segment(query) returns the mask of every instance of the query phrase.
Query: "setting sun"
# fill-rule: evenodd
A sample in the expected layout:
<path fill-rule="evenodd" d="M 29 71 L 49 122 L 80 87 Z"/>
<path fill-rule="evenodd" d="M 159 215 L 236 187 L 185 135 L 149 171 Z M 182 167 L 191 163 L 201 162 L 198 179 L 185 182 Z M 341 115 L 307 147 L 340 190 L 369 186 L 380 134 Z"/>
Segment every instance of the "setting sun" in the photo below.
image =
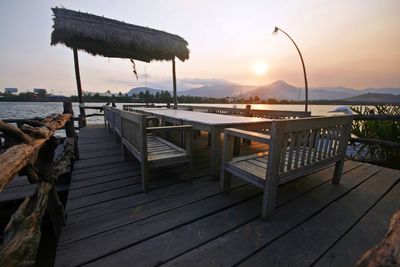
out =
<path fill-rule="evenodd" d="M 253 70 L 255 74 L 259 76 L 263 75 L 267 72 L 268 68 L 268 65 L 265 63 L 257 63 L 253 66 Z"/>

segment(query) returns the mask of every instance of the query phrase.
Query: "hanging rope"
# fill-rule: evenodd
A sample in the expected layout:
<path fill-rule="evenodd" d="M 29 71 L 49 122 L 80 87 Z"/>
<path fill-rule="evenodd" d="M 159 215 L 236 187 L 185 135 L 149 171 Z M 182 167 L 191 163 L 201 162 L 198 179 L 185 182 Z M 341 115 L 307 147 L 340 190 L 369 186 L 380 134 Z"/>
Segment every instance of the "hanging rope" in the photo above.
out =
<path fill-rule="evenodd" d="M 132 66 L 133 72 L 137 80 L 138 80 L 138 75 L 136 70 L 136 66 L 134 61 L 135 60 L 131 59 L 130 60 L 132 64 Z"/>

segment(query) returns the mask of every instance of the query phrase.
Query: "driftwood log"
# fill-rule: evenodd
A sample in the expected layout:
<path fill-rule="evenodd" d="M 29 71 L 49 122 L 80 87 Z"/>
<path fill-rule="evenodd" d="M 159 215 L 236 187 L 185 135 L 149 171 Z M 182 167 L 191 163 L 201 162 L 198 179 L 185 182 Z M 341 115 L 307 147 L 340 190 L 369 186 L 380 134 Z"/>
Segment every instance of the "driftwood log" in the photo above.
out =
<path fill-rule="evenodd" d="M 70 138 L 65 138 L 64 143 L 64 152 L 55 160 L 54 167 L 54 175 L 53 173 L 54 180 L 58 180 L 59 177 L 65 174 L 70 172 L 70 169 L 74 159 L 75 159 L 74 151 L 75 143 L 75 139 L 72 137 L 68 137 Z"/>
<path fill-rule="evenodd" d="M 391 267 L 400 266 L 400 210 L 398 210 L 391 219 L 388 232 L 382 241 L 376 246 L 368 250 L 364 254 L 357 263 L 357 267 Z"/>
<path fill-rule="evenodd" d="M 41 235 L 41 222 L 47 206 L 49 192 L 51 189 L 51 184 L 43 182 L 38 186 L 36 194 L 32 197 L 26 197 L 24 201 L 12 216 L 4 231 L 4 235 L 3 244 L 0 248 L 0 266 L 32 266 L 34 265 Z"/>
<path fill-rule="evenodd" d="M 41 237 L 41 223 L 45 212 L 50 216 L 54 231 L 54 235 L 58 238 L 61 228 L 65 223 L 64 207 L 60 200 L 55 187 L 55 182 L 59 176 L 70 172 L 77 150 L 75 133 L 72 114 L 64 114 L 46 118 L 39 121 L 21 120 L 17 123 L 18 127 L 0 121 L 0 130 L 4 135 L 9 146 L 0 154 L 0 192 L 16 174 L 27 176 L 30 182 L 39 184 L 35 193 L 32 197 L 27 197 L 12 216 L 4 232 L 3 243 L 0 247 L 0 266 L 34 266 Z M 61 141 L 54 136 L 55 131 L 65 127 L 67 137 L 62 139 L 64 143 L 64 152 L 54 160 L 55 150 Z M 64 109 L 72 110 L 72 106 L 69 102 L 69 106 L 64 104 Z"/>
<path fill-rule="evenodd" d="M 29 143 L 33 141 L 31 137 L 20 130 L 16 127 L 12 125 L 5 123 L 4 122 L 0 120 L 0 131 L 4 133 L 3 134 L 9 138 L 13 139 L 16 142 Z"/>
<path fill-rule="evenodd" d="M 0 154 L 0 191 L 2 191 L 5 187 L 19 171 L 29 164 L 36 161 L 37 155 L 40 149 L 45 143 L 53 135 L 56 130 L 63 128 L 66 122 L 70 120 L 71 114 L 65 114 L 47 118 L 42 121 L 44 126 L 37 130 L 30 129 L 30 131 L 40 132 L 40 138 L 32 138 L 17 127 L 7 124 L 0 120 L 0 131 L 4 133 L 8 136 L 11 136 L 15 139 L 21 141 L 20 143 L 10 147 L 4 152 Z"/>

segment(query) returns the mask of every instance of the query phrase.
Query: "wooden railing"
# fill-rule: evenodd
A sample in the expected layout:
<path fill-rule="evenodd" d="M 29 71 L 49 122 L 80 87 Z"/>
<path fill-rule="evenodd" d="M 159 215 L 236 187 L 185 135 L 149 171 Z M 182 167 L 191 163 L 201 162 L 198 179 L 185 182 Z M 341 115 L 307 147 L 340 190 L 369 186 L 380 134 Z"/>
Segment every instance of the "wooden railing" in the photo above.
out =
<path fill-rule="evenodd" d="M 247 105 L 246 108 L 238 108 L 218 107 L 206 106 L 184 105 L 179 105 L 177 109 L 184 109 L 194 111 L 219 114 L 240 116 L 253 117 L 275 119 L 286 119 L 307 117 L 311 117 L 311 112 L 297 111 L 275 110 L 271 110 L 251 109 L 251 105 Z"/>
<path fill-rule="evenodd" d="M 221 107 L 207 106 L 187 105 L 179 105 L 178 108 L 179 109 L 192 111 L 209 113 L 213 113 L 227 115 L 246 116 L 250 116 L 250 110 L 251 106 L 247 104 L 246 108 L 235 108 Z"/>
<path fill-rule="evenodd" d="M 218 114 L 240 116 L 253 117 L 275 119 L 285 119 L 310 117 L 312 112 L 297 111 L 275 110 L 267 110 L 251 109 L 251 105 L 247 105 L 246 108 L 240 108 L 220 107 L 210 106 L 188 105 L 178 105 L 178 109 L 209 113 L 213 113 Z M 150 105 L 143 105 L 123 105 L 123 110 L 128 111 L 142 108 L 157 107 L 155 108 L 168 107 L 165 105 L 156 105 L 158 106 Z"/>
<path fill-rule="evenodd" d="M 29 182 L 37 184 L 36 190 L 33 196 L 27 196 L 12 216 L 4 231 L 3 243 L 0 247 L 0 266 L 31 266 L 35 264 L 36 256 L 41 237 L 41 224 L 44 213 L 48 214 L 53 226 L 54 233 L 57 239 L 61 228 L 65 222 L 64 208 L 59 198 L 55 185 L 58 178 L 70 172 L 73 161 L 79 157 L 74 126 L 74 121 L 71 103 L 64 103 L 64 114 L 51 116 L 44 119 L 26 120 L 5 120 L 9 123 L 0 120 L 0 131 L 4 139 L 1 145 L 0 162 L 0 193 L 10 183 L 15 175 L 23 175 L 27 177 Z M 58 157 L 54 158 L 55 150 L 62 140 L 64 147 L 64 151 Z M 66 137 L 61 139 L 54 136 L 55 132 L 60 129 L 65 129 Z M 15 122 L 17 126 L 10 123 Z"/>
<path fill-rule="evenodd" d="M 123 105 L 123 110 L 126 111 L 130 111 L 135 109 L 146 108 L 168 108 L 171 106 L 168 104 L 155 105 L 153 104 L 127 104 Z"/>
<path fill-rule="evenodd" d="M 352 134 L 350 141 L 349 154 L 352 159 L 396 169 L 400 169 L 400 140 L 398 135 L 400 116 L 396 115 L 366 114 L 368 115 L 361 114 L 363 115 L 355 115 L 353 123 L 353 132 L 356 134 Z M 377 121 L 370 124 L 368 121 Z"/>

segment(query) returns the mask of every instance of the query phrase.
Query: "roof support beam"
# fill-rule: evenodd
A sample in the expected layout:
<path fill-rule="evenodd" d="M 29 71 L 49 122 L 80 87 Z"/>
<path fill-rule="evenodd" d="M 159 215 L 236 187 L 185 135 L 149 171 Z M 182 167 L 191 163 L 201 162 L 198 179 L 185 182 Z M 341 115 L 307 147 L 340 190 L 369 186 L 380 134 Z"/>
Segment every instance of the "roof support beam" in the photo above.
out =
<path fill-rule="evenodd" d="M 86 117 L 82 92 L 81 82 L 80 75 L 79 67 L 78 54 L 77 48 L 73 48 L 74 62 L 75 67 L 75 71 L 77 86 L 78 96 L 79 102 L 79 106 L 80 114 L 83 120 L 82 125 L 84 128 L 86 125 Z"/>
<path fill-rule="evenodd" d="M 176 79 L 176 73 L 175 60 L 175 56 L 172 60 L 172 66 L 173 82 L 173 98 L 174 104 L 173 108 L 176 109 L 177 109 L 177 96 Z"/>

